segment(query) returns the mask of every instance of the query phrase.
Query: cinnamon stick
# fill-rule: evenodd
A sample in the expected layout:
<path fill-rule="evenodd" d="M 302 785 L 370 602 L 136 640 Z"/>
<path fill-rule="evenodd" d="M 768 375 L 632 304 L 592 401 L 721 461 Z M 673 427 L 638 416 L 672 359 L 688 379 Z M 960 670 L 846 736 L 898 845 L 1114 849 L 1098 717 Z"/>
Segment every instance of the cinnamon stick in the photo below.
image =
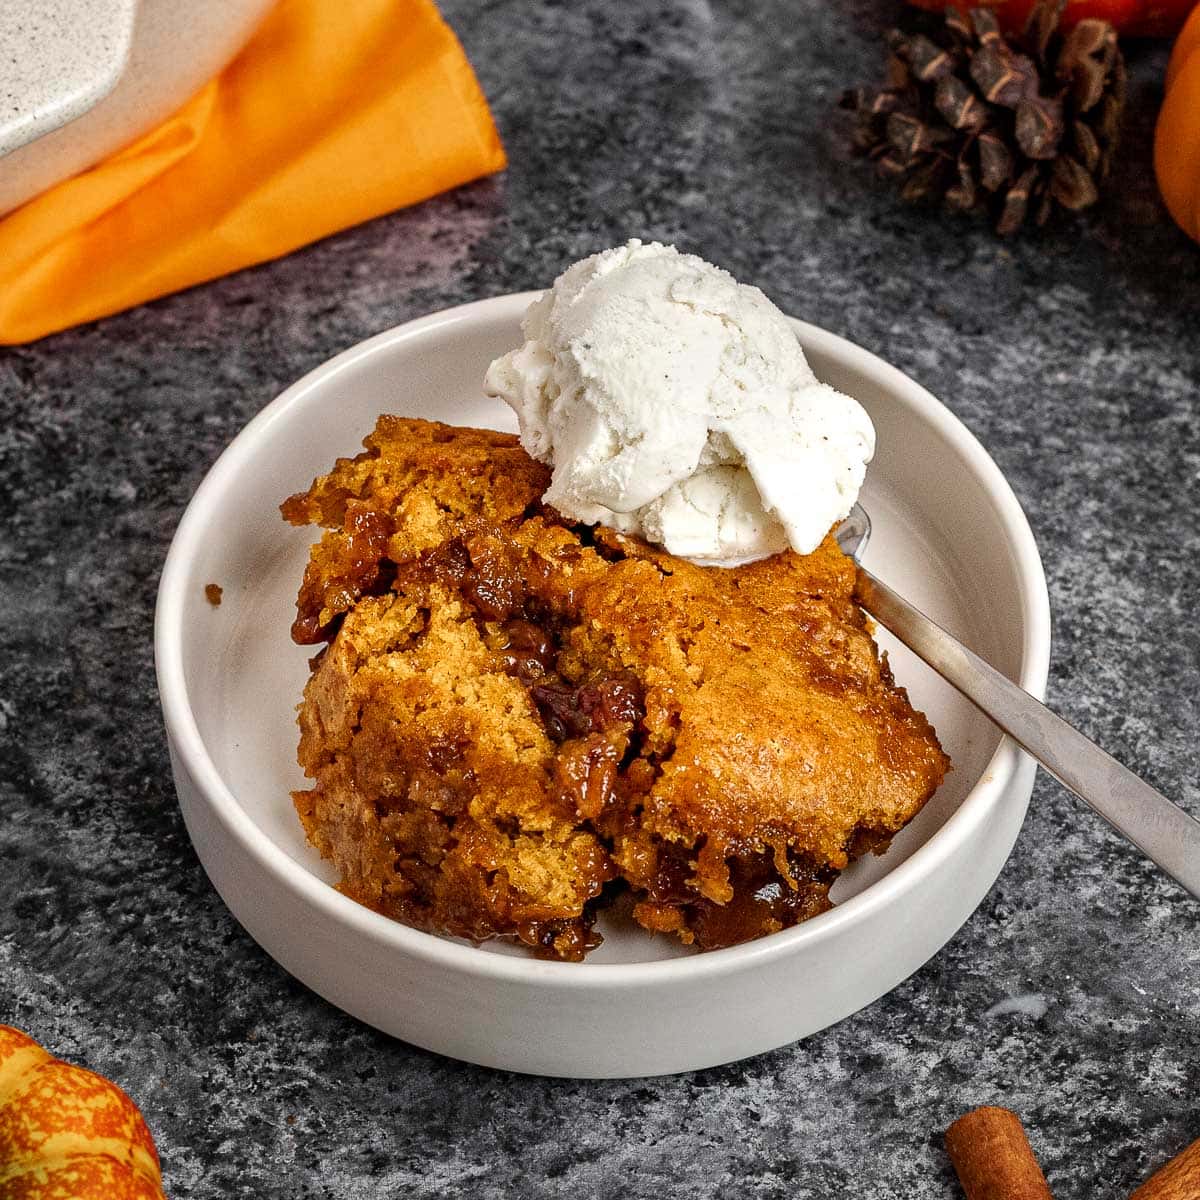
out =
<path fill-rule="evenodd" d="M 1166 1164 L 1135 1191 L 1129 1200 L 1200 1200 L 1200 1141 L 1199 1139 Z"/>
<path fill-rule="evenodd" d="M 946 1132 L 947 1149 L 968 1200 L 1052 1200 L 1052 1195 L 1018 1117 L 1007 1109 L 989 1106 L 976 1109 L 955 1121 Z"/>

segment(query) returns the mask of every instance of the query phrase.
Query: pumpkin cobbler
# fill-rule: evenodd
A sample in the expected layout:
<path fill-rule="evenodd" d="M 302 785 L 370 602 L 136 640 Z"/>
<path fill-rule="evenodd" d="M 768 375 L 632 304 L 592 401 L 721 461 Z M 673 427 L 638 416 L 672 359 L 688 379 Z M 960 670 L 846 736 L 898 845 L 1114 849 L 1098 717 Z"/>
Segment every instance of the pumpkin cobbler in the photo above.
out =
<path fill-rule="evenodd" d="M 418 928 L 472 939 L 511 938 L 548 957 L 577 961 L 599 943 L 596 914 L 623 895 L 640 925 L 705 949 L 723 947 L 794 925 L 829 908 L 828 892 L 839 871 L 866 852 L 883 848 L 934 792 L 949 765 L 932 728 L 896 684 L 852 598 L 856 569 L 830 536 L 809 556 L 788 551 L 737 569 L 702 568 L 610 530 L 572 524 L 540 501 L 550 475 L 507 434 L 383 416 L 358 457 L 344 460 L 281 507 L 289 523 L 322 525 L 301 585 L 292 637 L 302 645 L 321 644 L 299 711 L 299 761 L 314 786 L 293 796 L 310 843 L 341 873 L 341 891 L 365 905 Z"/>

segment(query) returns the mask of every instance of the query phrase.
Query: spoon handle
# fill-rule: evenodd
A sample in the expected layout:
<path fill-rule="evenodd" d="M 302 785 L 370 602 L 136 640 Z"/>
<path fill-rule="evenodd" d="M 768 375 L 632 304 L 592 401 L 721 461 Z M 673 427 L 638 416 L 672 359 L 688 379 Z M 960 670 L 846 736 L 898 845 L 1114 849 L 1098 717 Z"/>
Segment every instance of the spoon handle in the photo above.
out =
<path fill-rule="evenodd" d="M 859 566 L 855 600 L 873 617 L 963 694 L 1049 772 L 1193 895 L 1200 899 L 1200 822 L 1148 785 L 1085 736 L 985 662 L 881 581 Z"/>

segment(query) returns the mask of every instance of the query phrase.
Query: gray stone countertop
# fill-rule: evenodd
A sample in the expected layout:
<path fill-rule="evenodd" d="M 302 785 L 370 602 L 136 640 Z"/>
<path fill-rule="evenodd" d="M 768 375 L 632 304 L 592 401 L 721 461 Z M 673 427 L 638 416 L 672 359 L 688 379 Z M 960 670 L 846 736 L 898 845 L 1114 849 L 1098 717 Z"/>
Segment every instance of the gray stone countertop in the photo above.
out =
<path fill-rule="evenodd" d="M 1049 694 L 1060 711 L 1161 789 L 1199 814 L 1200 636 L 1191 620 L 1200 592 L 1200 250 L 1171 225 L 1154 194 L 1149 148 L 1165 50 L 1136 46 L 1125 149 L 1103 206 L 1044 235 L 1001 243 L 982 225 L 905 208 L 847 153 L 834 103 L 843 86 L 880 77 L 882 32 L 897 11 L 880 1 L 451 2 L 443 4 L 479 71 L 512 157 L 509 172 L 329 239 L 282 260 L 22 348 L 0 351 L 0 640 L 0 1018 L 127 1086 L 155 1131 L 172 1197 L 825 1197 L 940 1198 L 959 1194 L 941 1144 L 946 1124 L 975 1104 L 1002 1103 L 1021 1112 L 1058 1199 L 1121 1196 L 1200 1133 L 1200 909 L 1043 775 L 1015 852 L 987 899 L 942 952 L 888 996 L 808 1041 L 717 1070 L 645 1081 L 579 1082 L 521 1077 L 457 1064 L 396 1042 L 345 1016 L 292 980 L 246 936 L 212 890 L 188 842 L 173 793 L 152 668 L 152 616 L 158 574 L 181 509 L 220 450 L 282 387 L 334 353 L 398 322 L 459 302 L 546 284 L 569 261 L 633 235 L 674 241 L 761 285 L 780 306 L 883 355 L 942 397 L 992 452 L 1022 500 L 1045 557 L 1056 629 Z"/>

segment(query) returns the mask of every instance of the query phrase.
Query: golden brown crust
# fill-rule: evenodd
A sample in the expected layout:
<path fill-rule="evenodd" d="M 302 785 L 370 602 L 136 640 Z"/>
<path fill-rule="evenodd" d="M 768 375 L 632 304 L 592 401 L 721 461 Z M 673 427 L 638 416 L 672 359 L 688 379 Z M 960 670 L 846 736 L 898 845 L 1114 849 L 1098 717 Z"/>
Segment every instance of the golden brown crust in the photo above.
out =
<path fill-rule="evenodd" d="M 302 584 L 293 636 L 302 645 L 326 640 L 323 631 L 361 596 L 380 585 L 379 562 L 406 562 L 481 523 L 503 524 L 517 518 L 549 485 L 549 471 L 526 455 L 514 436 L 488 430 L 469 429 L 384 415 L 364 442 L 367 452 L 352 459 L 338 459 L 332 472 L 315 480 L 309 491 L 292 496 L 280 506 L 284 518 L 293 525 L 318 525 L 327 528 L 320 553 L 315 552 Z"/>
<path fill-rule="evenodd" d="M 418 926 L 476 938 L 509 935 L 557 957 L 578 958 L 596 941 L 591 920 L 618 880 L 632 892 L 638 921 L 705 947 L 725 945 L 796 923 L 828 907 L 828 887 L 847 862 L 888 840 L 930 797 L 949 765 L 930 726 L 894 684 L 852 599 L 854 568 L 830 537 L 807 557 L 790 553 L 732 570 L 698 567 L 613 532 L 570 526 L 538 502 L 549 476 L 510 436 L 384 416 L 358 459 L 346 460 L 282 507 L 287 520 L 331 527 L 313 550 L 298 602 L 297 641 L 333 640 L 318 658 L 301 707 L 300 762 L 316 786 L 295 800 L 311 842 L 341 870 L 343 889 L 362 902 Z"/>

